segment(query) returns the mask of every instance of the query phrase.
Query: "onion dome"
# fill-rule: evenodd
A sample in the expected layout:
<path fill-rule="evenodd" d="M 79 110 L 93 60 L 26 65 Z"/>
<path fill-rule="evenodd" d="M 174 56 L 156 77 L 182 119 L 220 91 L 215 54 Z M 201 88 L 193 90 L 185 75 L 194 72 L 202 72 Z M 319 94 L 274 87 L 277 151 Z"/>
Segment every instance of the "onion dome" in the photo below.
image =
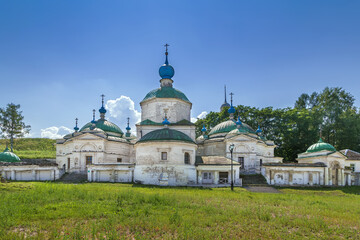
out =
<path fill-rule="evenodd" d="M 228 110 L 229 115 L 230 114 L 234 114 L 236 112 L 235 108 L 231 105 L 229 109 Z"/>
<path fill-rule="evenodd" d="M 166 49 L 165 55 L 166 57 L 165 64 L 161 66 L 159 70 L 159 74 L 162 79 L 171 79 L 174 75 L 175 72 L 173 67 L 168 63 L 168 53 L 167 48 L 169 45 L 167 44 L 165 45 Z"/>
<path fill-rule="evenodd" d="M 312 145 L 308 148 L 306 152 L 309 153 L 322 151 L 327 150 L 325 151 L 335 152 L 336 150 L 331 144 L 323 142 L 324 141 L 320 138 L 318 142 Z"/>
<path fill-rule="evenodd" d="M 102 106 L 99 110 L 100 114 L 100 117 L 103 118 L 105 117 L 106 109 L 104 107 L 104 99 L 105 95 L 103 94 L 101 95 L 102 99 Z"/>
<path fill-rule="evenodd" d="M 237 119 L 236 124 L 237 126 L 241 126 L 242 124 L 241 119 L 240 121 L 240 117 L 238 117 L 238 121 Z"/>
<path fill-rule="evenodd" d="M 164 125 L 169 125 L 170 123 L 165 115 L 165 118 L 163 122 L 161 123 Z"/>
<path fill-rule="evenodd" d="M 104 119 L 99 119 L 94 123 L 90 122 L 83 126 L 80 130 L 81 131 L 82 131 L 88 128 L 90 129 L 95 125 L 94 127 L 102 130 L 107 133 L 113 133 L 118 134 L 122 136 L 123 134 L 122 130 L 115 124 L 111 122 Z"/>
<path fill-rule="evenodd" d="M 21 161 L 19 157 L 15 154 L 12 151 L 11 153 L 7 147 L 6 148 L 1 154 L 0 152 L 0 162 L 19 162 Z"/>
<path fill-rule="evenodd" d="M 210 131 L 209 136 L 216 134 L 223 133 L 228 133 L 233 130 L 238 128 L 234 120 L 232 119 L 229 120 L 225 121 L 217 125 Z M 242 123 L 241 127 L 243 128 L 246 133 L 251 133 L 255 134 L 255 131 L 248 125 L 244 123 Z"/>
<path fill-rule="evenodd" d="M 152 131 L 144 135 L 138 142 L 139 143 L 143 142 L 156 141 L 179 141 L 183 142 L 194 143 L 194 141 L 187 135 L 179 131 L 172 129 L 167 128 L 163 128 L 153 131 Z"/>
<path fill-rule="evenodd" d="M 256 133 L 260 134 L 261 132 L 262 134 L 262 131 L 259 125 L 258 128 L 256 131 Z"/>
<path fill-rule="evenodd" d="M 207 130 L 205 126 L 205 124 L 203 124 L 203 126 L 201 130 L 204 134 Z"/>

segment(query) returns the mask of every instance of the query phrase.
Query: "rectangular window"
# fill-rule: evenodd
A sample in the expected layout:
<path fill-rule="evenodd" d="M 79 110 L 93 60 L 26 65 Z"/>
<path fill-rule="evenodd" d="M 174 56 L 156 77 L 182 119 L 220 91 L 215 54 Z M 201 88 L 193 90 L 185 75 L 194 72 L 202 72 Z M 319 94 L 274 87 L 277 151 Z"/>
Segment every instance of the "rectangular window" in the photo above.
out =
<path fill-rule="evenodd" d="M 70 158 L 68 158 L 68 171 L 70 168 Z"/>
<path fill-rule="evenodd" d="M 122 162 L 122 158 L 117 158 L 117 162 Z"/>
<path fill-rule="evenodd" d="M 162 152 L 161 155 L 161 160 L 167 160 L 167 152 Z"/>
<path fill-rule="evenodd" d="M 241 169 L 244 169 L 244 157 L 238 157 L 238 162 L 240 163 L 241 167 Z"/>
<path fill-rule="evenodd" d="M 86 156 L 86 165 L 92 164 L 92 156 Z"/>
<path fill-rule="evenodd" d="M 355 164 L 350 164 L 350 168 L 353 173 L 355 170 Z"/>

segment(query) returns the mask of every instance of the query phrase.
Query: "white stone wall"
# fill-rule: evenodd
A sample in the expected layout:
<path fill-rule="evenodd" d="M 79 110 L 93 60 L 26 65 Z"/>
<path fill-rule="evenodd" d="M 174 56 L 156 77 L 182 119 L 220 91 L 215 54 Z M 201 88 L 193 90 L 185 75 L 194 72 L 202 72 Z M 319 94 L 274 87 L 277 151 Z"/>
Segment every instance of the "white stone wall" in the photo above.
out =
<path fill-rule="evenodd" d="M 140 182 L 144 184 L 149 184 L 160 185 L 159 181 L 165 173 L 168 178 L 168 185 L 180 185 L 195 184 L 196 182 L 195 158 L 196 150 L 196 144 L 187 143 L 178 141 L 172 142 L 148 142 L 135 144 L 136 156 L 136 165 L 134 175 L 135 182 Z M 184 156 L 186 152 L 190 154 L 190 164 L 184 164 Z M 161 160 L 161 152 L 167 152 L 167 160 Z"/>
<path fill-rule="evenodd" d="M 89 165 L 87 174 L 88 176 L 88 181 L 91 182 L 131 182 L 133 181 L 134 169 L 134 165 L 132 164 L 95 164 L 93 165 Z"/>
<path fill-rule="evenodd" d="M 141 121 L 148 119 L 155 122 L 160 123 L 162 122 L 165 115 L 165 111 L 167 112 L 167 116 L 169 121 L 174 123 L 180 121 L 184 119 L 190 121 L 192 104 L 188 102 L 183 101 L 179 99 L 169 98 L 156 98 L 140 103 L 141 107 Z"/>
<path fill-rule="evenodd" d="M 27 165 L 22 165 L 20 166 L 0 166 L 0 171 L 2 176 L 7 179 L 9 180 L 18 181 L 53 181 L 58 179 L 61 177 L 60 174 L 59 169 L 55 166 L 49 166 Z"/>
<path fill-rule="evenodd" d="M 301 167 L 279 166 L 266 166 L 262 168 L 262 172 L 268 184 L 273 185 L 277 185 L 302 186 L 325 185 L 325 167 Z"/>

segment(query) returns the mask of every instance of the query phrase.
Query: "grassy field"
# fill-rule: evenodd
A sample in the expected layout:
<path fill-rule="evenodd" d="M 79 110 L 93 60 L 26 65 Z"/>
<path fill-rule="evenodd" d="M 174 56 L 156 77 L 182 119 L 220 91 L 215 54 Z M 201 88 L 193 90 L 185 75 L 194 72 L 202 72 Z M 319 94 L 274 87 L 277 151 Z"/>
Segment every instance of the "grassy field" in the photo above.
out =
<path fill-rule="evenodd" d="M 237 187 L 234 193 L 228 189 L 170 188 L 150 187 L 127 184 L 93 183 L 89 184 L 37 183 L 13 182 L 0 184 L 0 239 L 135 239 L 171 239 L 175 238 L 182 239 L 297 239 L 359 239 L 360 227 L 360 187 L 352 187 L 341 189 L 315 189 L 311 190 L 299 189 L 279 189 L 284 194 L 252 193 Z"/>
<path fill-rule="evenodd" d="M 56 157 L 55 140 L 51 139 L 41 138 L 23 138 L 19 139 L 15 139 L 14 144 L 14 153 L 18 155 L 21 159 L 39 159 L 54 158 Z M 6 144 L 9 144 L 9 140 L 1 139 L 0 140 L 0 151 L 1 151 L 5 150 Z"/>

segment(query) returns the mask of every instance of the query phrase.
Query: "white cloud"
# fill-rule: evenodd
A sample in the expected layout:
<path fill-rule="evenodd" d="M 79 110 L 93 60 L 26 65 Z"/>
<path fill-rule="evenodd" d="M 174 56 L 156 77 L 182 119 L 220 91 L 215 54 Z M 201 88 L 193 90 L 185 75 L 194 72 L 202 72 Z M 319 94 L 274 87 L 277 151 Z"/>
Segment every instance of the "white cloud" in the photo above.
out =
<path fill-rule="evenodd" d="M 72 132 L 74 131 L 66 127 L 62 126 L 58 127 L 54 126 L 51 127 L 45 128 L 46 129 L 41 129 L 41 138 L 45 138 L 56 139 L 62 138 L 63 136 Z"/>
<path fill-rule="evenodd" d="M 130 120 L 130 123 L 131 131 L 134 135 L 136 133 L 135 124 L 141 120 L 141 112 L 136 110 L 134 102 L 130 97 L 124 96 L 123 95 L 118 98 L 114 100 L 108 100 L 106 103 L 105 107 L 108 111 L 110 115 L 110 117 L 115 119 L 119 122 L 121 123 L 120 128 L 125 132 L 125 128 L 127 123 L 127 119 L 129 116 Z"/>
<path fill-rule="evenodd" d="M 197 120 L 198 119 L 202 119 L 206 117 L 208 113 L 205 111 L 201 112 L 197 117 L 198 118 L 193 118 L 192 116 L 191 121 L 191 122 L 195 123 Z"/>

